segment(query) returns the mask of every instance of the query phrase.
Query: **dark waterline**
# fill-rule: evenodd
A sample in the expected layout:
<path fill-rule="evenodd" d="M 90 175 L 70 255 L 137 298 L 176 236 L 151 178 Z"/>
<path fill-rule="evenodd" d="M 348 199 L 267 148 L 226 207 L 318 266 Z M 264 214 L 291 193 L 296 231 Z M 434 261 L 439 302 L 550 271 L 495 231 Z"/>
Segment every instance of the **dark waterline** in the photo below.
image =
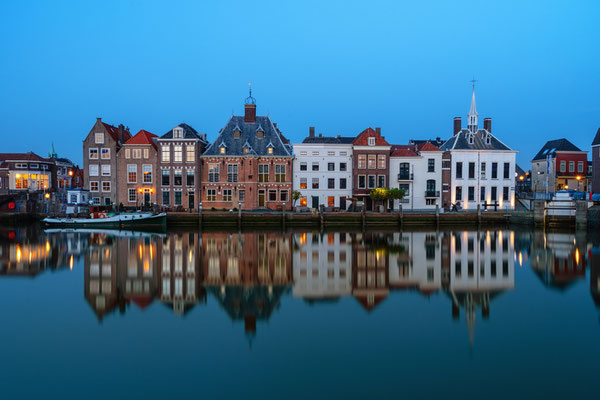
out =
<path fill-rule="evenodd" d="M 104 233 L 46 233 L 38 227 L 0 230 L 0 340 L 1 344 L 0 391 L 2 398 L 321 398 L 508 398 L 596 397 L 596 369 L 600 354 L 600 239 L 585 233 L 546 233 L 541 231 L 343 232 L 175 232 L 164 235 Z"/>

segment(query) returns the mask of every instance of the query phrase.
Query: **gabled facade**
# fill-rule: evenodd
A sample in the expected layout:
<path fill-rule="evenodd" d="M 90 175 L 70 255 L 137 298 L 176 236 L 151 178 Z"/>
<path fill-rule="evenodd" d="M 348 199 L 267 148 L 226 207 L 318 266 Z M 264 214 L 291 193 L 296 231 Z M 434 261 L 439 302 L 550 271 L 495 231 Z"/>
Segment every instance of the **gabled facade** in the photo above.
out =
<path fill-rule="evenodd" d="M 84 187 L 89 190 L 92 203 L 96 205 L 113 205 L 117 204 L 117 177 L 120 172 L 118 169 L 117 154 L 125 142 L 131 138 L 128 128 L 126 128 L 121 124 L 117 127 L 102 122 L 101 118 L 97 118 L 96 122 L 86 137 L 83 142 Z"/>
<path fill-rule="evenodd" d="M 69 158 L 59 157 L 54 148 L 54 144 L 52 144 L 51 150 L 48 156 L 48 160 L 55 164 L 55 172 L 53 175 L 54 177 L 52 186 L 59 190 L 64 189 L 68 189 L 74 187 L 74 183 L 73 178 L 75 174 L 75 171 L 79 169 Z"/>
<path fill-rule="evenodd" d="M 293 177 L 293 189 L 301 192 L 301 197 L 297 206 L 319 209 L 320 205 L 327 207 L 335 207 L 344 211 L 349 204 L 349 200 L 352 196 L 352 145 L 353 137 L 325 137 L 320 134 L 316 137 L 314 127 L 309 127 L 309 136 L 300 143 L 293 144 L 294 152 Z"/>
<path fill-rule="evenodd" d="M 533 159 L 531 171 L 532 175 L 532 188 L 533 192 L 542 193 L 553 193 L 559 190 L 566 189 L 572 189 L 578 191 L 587 191 L 587 172 L 588 170 L 587 151 L 583 151 L 566 139 L 560 139 L 548 141 L 540 150 Z"/>
<path fill-rule="evenodd" d="M 159 138 L 157 142 L 159 149 L 159 155 L 157 171 L 157 186 L 158 202 L 164 209 L 183 210 L 197 210 L 200 203 L 200 184 L 201 168 L 200 157 L 207 147 L 206 134 L 199 133 L 189 125 L 181 123 Z"/>
<path fill-rule="evenodd" d="M 120 173 L 117 178 L 118 204 L 128 208 L 147 207 L 158 203 L 156 187 L 157 179 L 157 171 L 158 149 L 156 142 L 157 136 L 144 130 L 140 130 L 137 134 L 127 141 L 122 147 L 118 154 L 118 169 Z"/>
<path fill-rule="evenodd" d="M 592 143 L 592 181 L 591 185 L 596 193 L 600 193 L 600 127 L 596 134 Z"/>
<path fill-rule="evenodd" d="M 370 211 L 375 209 L 375 205 L 369 195 L 372 189 L 388 187 L 390 145 L 381 134 L 381 128 L 367 128 L 356 137 L 352 142 L 353 152 L 353 173 L 354 177 L 353 188 L 353 196 L 359 201 L 364 202 L 365 209 Z"/>
<path fill-rule="evenodd" d="M 458 117 L 454 119 L 454 135 L 441 146 L 441 150 L 450 153 L 451 163 L 450 204 L 444 206 L 459 205 L 464 209 L 476 209 L 479 205 L 483 209 L 514 208 L 515 196 L 515 182 L 516 152 L 503 143 L 492 134 L 491 123 L 491 118 L 485 118 L 483 129 L 478 129 L 478 116 L 475 104 L 474 91 L 469 112 L 467 129 L 461 129 L 461 119 Z"/>
<path fill-rule="evenodd" d="M 279 210 L 283 208 L 291 209 L 292 172 L 292 148 L 289 142 L 269 116 L 256 116 L 256 106 L 254 97 L 250 96 L 246 99 L 244 116 L 232 116 L 202 156 L 202 203 L 204 209 L 227 209 L 240 208 L 246 210 L 266 208 Z"/>

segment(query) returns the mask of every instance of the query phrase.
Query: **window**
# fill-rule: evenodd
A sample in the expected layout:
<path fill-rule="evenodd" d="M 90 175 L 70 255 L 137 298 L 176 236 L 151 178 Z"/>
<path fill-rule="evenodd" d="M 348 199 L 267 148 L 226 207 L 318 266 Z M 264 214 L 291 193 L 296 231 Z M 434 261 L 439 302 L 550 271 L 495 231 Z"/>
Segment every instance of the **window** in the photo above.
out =
<path fill-rule="evenodd" d="M 333 151 L 328 151 L 328 156 L 335 156 L 335 152 Z"/>
<path fill-rule="evenodd" d="M 497 202 L 497 187 L 491 187 L 491 200 L 495 202 L 496 200 Z"/>
<path fill-rule="evenodd" d="M 182 138 L 183 136 L 183 128 L 179 127 L 177 127 L 173 129 L 173 138 Z"/>
<path fill-rule="evenodd" d="M 475 199 L 475 187 L 471 186 L 469 186 L 468 189 L 468 200 L 470 201 L 474 201 Z"/>
<path fill-rule="evenodd" d="M 367 168 L 370 169 L 375 169 L 376 167 L 376 155 L 372 154 L 369 154 L 367 160 Z"/>
<path fill-rule="evenodd" d="M 98 159 L 98 148 L 89 148 L 89 159 L 95 160 Z"/>
<path fill-rule="evenodd" d="M 510 173 L 509 175 L 510 169 L 510 163 L 504 163 L 503 168 L 503 178 L 505 179 L 509 179 L 510 177 Z"/>
<path fill-rule="evenodd" d="M 269 190 L 268 193 L 268 201 L 272 202 L 277 201 L 277 191 L 275 190 Z"/>
<path fill-rule="evenodd" d="M 380 188 L 385 188 L 386 186 L 386 179 L 385 175 L 379 175 L 378 178 L 377 187 Z"/>
<path fill-rule="evenodd" d="M 168 145 L 165 145 L 161 146 L 161 162 L 170 162 L 170 149 Z"/>
<path fill-rule="evenodd" d="M 240 202 L 244 202 L 245 200 L 245 190 L 243 189 L 238 191 L 238 199 Z"/>
<path fill-rule="evenodd" d="M 89 167 L 89 176 L 99 176 L 99 166 L 96 164 L 90 164 Z"/>
<path fill-rule="evenodd" d="M 335 163 L 331 162 L 329 162 L 328 165 L 328 171 L 335 171 Z"/>
<path fill-rule="evenodd" d="M 195 146 L 193 145 L 187 145 L 186 148 L 186 161 L 189 162 L 195 162 Z"/>
<path fill-rule="evenodd" d="M 148 159 L 149 157 L 149 149 L 144 149 L 143 151 L 144 159 Z"/>
<path fill-rule="evenodd" d="M 570 173 L 575 172 L 575 162 L 573 161 L 569 161 L 569 171 Z"/>
<path fill-rule="evenodd" d="M 378 169 L 385 169 L 386 167 L 386 156 L 384 155 L 378 155 L 377 158 Z"/>
<path fill-rule="evenodd" d="M 94 206 L 95 205 L 100 205 L 100 198 L 98 197 L 95 197 L 91 198 L 91 200 Z"/>
<path fill-rule="evenodd" d="M 462 188 L 461 186 L 457 186 L 455 189 L 455 201 L 462 201 Z"/>
<path fill-rule="evenodd" d="M 312 189 L 319 189 L 319 178 L 312 178 Z"/>
<path fill-rule="evenodd" d="M 189 171 L 186 171 L 186 186 L 191 187 L 193 187 L 195 184 L 195 171 L 191 170 L 187 170 Z"/>
<path fill-rule="evenodd" d="M 173 185 L 176 186 L 182 186 L 182 171 L 180 170 L 175 170 L 173 174 Z"/>
<path fill-rule="evenodd" d="M 90 181 L 90 191 L 93 192 L 98 192 L 99 190 L 99 182 L 97 181 Z"/>
<path fill-rule="evenodd" d="M 143 178 L 143 183 L 146 184 L 152 183 L 152 165 L 150 164 L 146 164 L 142 166 Z"/>
<path fill-rule="evenodd" d="M 269 166 L 265 164 L 263 164 L 258 166 L 258 181 L 261 182 L 269 182 Z"/>
<path fill-rule="evenodd" d="M 173 161 L 176 162 L 183 162 L 182 147 L 181 145 L 176 145 L 174 146 L 173 147 Z"/>
<path fill-rule="evenodd" d="M 232 189 L 223 189 L 223 196 L 222 200 L 225 202 L 231 202 L 232 200 Z"/>
<path fill-rule="evenodd" d="M 375 183 L 376 180 L 375 175 L 369 175 L 368 178 L 368 188 L 370 189 L 375 188 Z"/>
<path fill-rule="evenodd" d="M 328 178 L 328 189 L 335 189 L 335 179 L 333 178 Z"/>
<path fill-rule="evenodd" d="M 109 181 L 103 181 L 102 184 L 102 191 L 105 192 L 110 192 L 111 190 L 111 182 Z"/>
<path fill-rule="evenodd" d="M 312 165 L 312 171 L 319 171 L 319 163 L 317 162 L 313 162 Z"/>
<path fill-rule="evenodd" d="M 127 167 L 127 182 L 130 183 L 136 183 L 137 181 L 137 165 L 133 164 L 128 164 Z"/>
<path fill-rule="evenodd" d="M 300 189 L 306 189 L 307 187 L 307 178 L 300 178 Z"/>
<path fill-rule="evenodd" d="M 95 133 L 95 143 L 98 144 L 103 144 L 104 142 L 104 133 L 100 132 L 101 133 Z"/>
<path fill-rule="evenodd" d="M 287 202 L 288 200 L 288 191 L 286 190 L 281 190 L 280 193 L 280 201 L 283 202 Z"/>
<path fill-rule="evenodd" d="M 358 188 L 362 189 L 366 188 L 366 176 L 364 175 L 359 175 L 358 178 Z"/>
<path fill-rule="evenodd" d="M 235 129 L 234 132 L 234 137 L 235 139 L 239 139 L 240 137 L 240 133 L 242 132 L 238 129 Z"/>
<path fill-rule="evenodd" d="M 449 190 L 449 184 L 445 183 L 442 184 L 442 189 L 444 192 L 448 192 Z"/>
<path fill-rule="evenodd" d="M 129 188 L 128 191 L 128 202 L 136 202 L 137 200 L 137 190 L 134 188 Z"/>
<path fill-rule="evenodd" d="M 339 166 L 339 170 L 343 172 L 347 171 L 347 164 L 345 163 L 340 163 Z"/>
<path fill-rule="evenodd" d="M 133 158 L 136 159 L 141 159 L 142 155 L 141 149 L 133 149 L 132 152 Z"/>
<path fill-rule="evenodd" d="M 481 179 L 486 179 L 486 164 L 487 163 L 483 162 L 481 164 Z"/>
<path fill-rule="evenodd" d="M 492 165 L 491 178 L 493 179 L 497 179 L 498 177 L 498 164 L 497 162 L 493 162 Z"/>
<path fill-rule="evenodd" d="M 345 151 L 340 151 L 339 155 L 342 156 L 346 156 L 347 154 L 347 152 Z"/>
<path fill-rule="evenodd" d="M 101 172 L 102 176 L 110 176 L 111 174 L 111 165 L 109 164 L 105 164 L 101 165 Z"/>
<path fill-rule="evenodd" d="M 407 197 L 409 196 L 410 192 L 410 185 L 408 184 L 399 184 L 399 189 L 405 190 L 404 191 L 404 196 Z"/>
<path fill-rule="evenodd" d="M 162 170 L 161 181 L 161 185 L 164 186 L 169 186 L 170 184 L 170 171 L 168 170 Z"/>
<path fill-rule="evenodd" d="M 182 205 L 182 193 L 181 191 L 178 191 L 174 192 L 174 204 L 175 206 L 179 206 Z"/>
<path fill-rule="evenodd" d="M 286 178 L 285 179 L 286 171 L 286 166 L 284 165 L 276 165 L 275 168 L 275 182 L 285 182 Z"/>
<path fill-rule="evenodd" d="M 125 159 L 130 159 L 131 157 L 131 150 L 129 149 L 125 149 Z"/>
<path fill-rule="evenodd" d="M 270 154 L 273 154 L 273 147 L 268 147 L 267 151 L 269 155 Z"/>
<path fill-rule="evenodd" d="M 219 164 L 209 164 L 208 173 L 208 178 L 209 182 L 218 182 L 219 180 Z"/>
<path fill-rule="evenodd" d="M 435 159 L 429 158 L 428 161 L 428 172 L 435 172 Z"/>
<path fill-rule="evenodd" d="M 347 179 L 345 178 L 340 178 L 339 187 L 341 189 L 346 189 L 347 187 Z"/>
<path fill-rule="evenodd" d="M 314 156 L 318 156 L 319 154 L 319 152 L 317 151 L 312 151 L 312 155 Z"/>
<path fill-rule="evenodd" d="M 225 146 L 221 146 L 219 149 L 219 153 L 222 154 L 226 154 L 226 148 Z"/>
<path fill-rule="evenodd" d="M 468 169 L 468 178 L 470 179 L 474 179 L 475 177 L 475 163 L 473 162 L 469 162 Z"/>
<path fill-rule="evenodd" d="M 463 166 L 462 162 L 457 162 L 456 165 L 456 179 L 462 179 L 462 166 Z"/>
<path fill-rule="evenodd" d="M 369 137 L 368 140 L 368 145 L 370 146 L 374 146 L 375 144 L 375 137 Z"/>
<path fill-rule="evenodd" d="M 237 182 L 238 180 L 238 165 L 236 164 L 228 164 L 227 167 L 228 171 L 227 180 L 229 182 Z"/>
<path fill-rule="evenodd" d="M 366 167 L 366 155 L 364 154 L 359 154 L 358 157 L 358 168 L 361 169 L 365 169 Z"/>
<path fill-rule="evenodd" d="M 566 161 L 561 161 L 560 164 L 560 172 L 566 172 Z"/>
<path fill-rule="evenodd" d="M 301 162 L 300 165 L 300 171 L 307 171 L 307 163 L 305 162 Z"/>
<path fill-rule="evenodd" d="M 101 159 L 110 159 L 110 149 L 108 148 L 101 148 Z"/>
<path fill-rule="evenodd" d="M 208 189 L 207 192 L 207 201 L 216 201 L 216 189 Z"/>
<path fill-rule="evenodd" d="M 480 189 L 480 200 L 481 202 L 485 202 L 486 200 L 486 188 L 482 186 Z"/>
<path fill-rule="evenodd" d="M 442 169 L 450 169 L 451 167 L 451 160 L 442 160 Z"/>
<path fill-rule="evenodd" d="M 582 173 L 584 169 L 584 165 L 583 161 L 578 161 L 578 172 L 581 173 Z"/>

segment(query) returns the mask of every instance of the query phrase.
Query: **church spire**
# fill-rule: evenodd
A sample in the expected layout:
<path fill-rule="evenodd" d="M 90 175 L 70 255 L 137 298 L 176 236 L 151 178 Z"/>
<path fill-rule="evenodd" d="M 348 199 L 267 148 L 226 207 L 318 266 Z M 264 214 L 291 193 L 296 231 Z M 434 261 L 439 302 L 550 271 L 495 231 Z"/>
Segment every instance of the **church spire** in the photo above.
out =
<path fill-rule="evenodd" d="M 477 132 L 478 128 L 478 114 L 476 109 L 475 90 L 475 84 L 476 80 L 474 79 L 470 82 L 472 82 L 473 89 L 471 103 L 469 112 L 468 117 L 468 130 L 473 133 Z"/>
<path fill-rule="evenodd" d="M 57 153 L 55 151 L 54 147 L 54 143 L 52 142 L 51 146 L 51 150 L 49 154 L 49 158 L 57 158 Z"/>

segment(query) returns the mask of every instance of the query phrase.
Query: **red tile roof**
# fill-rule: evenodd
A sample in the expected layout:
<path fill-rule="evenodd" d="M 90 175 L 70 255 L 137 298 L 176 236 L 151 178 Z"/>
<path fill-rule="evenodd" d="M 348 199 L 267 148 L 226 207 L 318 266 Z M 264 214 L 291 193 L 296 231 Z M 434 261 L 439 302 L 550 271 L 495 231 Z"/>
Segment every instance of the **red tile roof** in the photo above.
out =
<path fill-rule="evenodd" d="M 442 151 L 438 147 L 433 144 L 429 142 L 425 142 L 418 145 L 417 146 L 418 151 Z"/>
<path fill-rule="evenodd" d="M 32 152 L 26 153 L 0 153 L 0 161 L 5 161 L 9 160 L 14 161 L 28 161 L 51 162 L 48 159 L 41 157 L 36 154 Z"/>
<path fill-rule="evenodd" d="M 418 157 L 419 155 L 415 150 L 415 146 L 413 145 L 393 145 L 391 149 L 391 157 Z"/>
<path fill-rule="evenodd" d="M 380 135 L 378 135 L 376 131 L 369 127 L 362 132 L 356 137 L 352 143 L 353 145 L 366 146 L 368 145 L 368 137 L 376 137 L 375 145 L 380 146 L 389 146 L 389 143 Z"/>
<path fill-rule="evenodd" d="M 102 123 L 107 131 L 112 137 L 115 141 L 119 142 L 119 128 L 116 127 L 112 125 L 102 122 Z M 124 141 L 126 141 L 131 138 L 131 134 L 128 130 L 124 129 L 123 131 Z"/>
<path fill-rule="evenodd" d="M 140 131 L 126 142 L 125 145 L 144 145 L 148 144 L 152 145 L 156 150 L 157 146 L 153 138 L 157 138 L 158 136 L 149 132 L 144 130 L 140 130 Z"/>

